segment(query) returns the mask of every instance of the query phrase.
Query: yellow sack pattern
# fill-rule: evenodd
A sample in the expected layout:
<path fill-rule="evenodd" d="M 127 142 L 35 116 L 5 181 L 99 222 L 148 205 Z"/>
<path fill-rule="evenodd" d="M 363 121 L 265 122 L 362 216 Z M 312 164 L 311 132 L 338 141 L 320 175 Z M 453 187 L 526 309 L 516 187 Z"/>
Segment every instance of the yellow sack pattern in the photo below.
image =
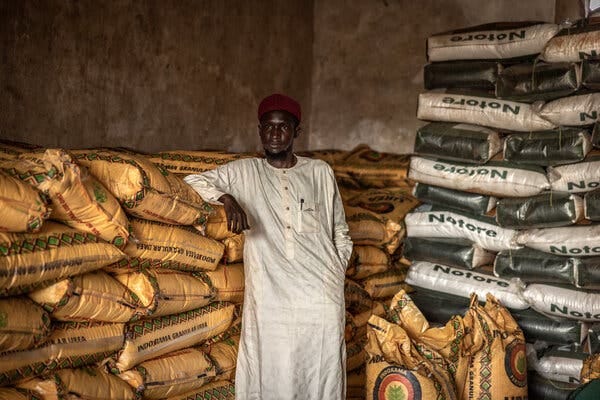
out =
<path fill-rule="evenodd" d="M 371 316 L 367 333 L 368 343 L 366 349 L 368 356 L 366 371 L 367 377 L 367 400 L 421 399 L 454 400 L 458 399 L 452 378 L 444 366 L 440 356 L 433 351 L 427 351 L 428 356 L 423 355 L 424 349 L 418 351 L 405 331 L 399 326 L 376 316 Z"/>
<path fill-rule="evenodd" d="M 216 377 L 217 380 L 234 380 L 237 361 L 240 336 L 238 335 L 229 338 L 210 346 L 205 346 L 203 349 L 209 356 L 216 367 L 217 374 Z"/>
<path fill-rule="evenodd" d="M 207 384 L 198 390 L 189 392 L 182 395 L 170 397 L 165 400 L 235 400 L 235 383 L 228 381 L 217 381 Z"/>
<path fill-rule="evenodd" d="M 163 399 L 167 397 L 179 395 L 198 389 L 215 378 L 216 368 L 211 359 L 201 350 L 193 348 L 189 348 L 173 352 L 158 358 L 143 362 L 132 369 L 119 374 L 120 378 L 134 388 L 137 393 L 142 395 L 144 399 Z"/>
<path fill-rule="evenodd" d="M 388 271 L 371 276 L 362 281 L 363 286 L 372 299 L 382 299 L 393 296 L 401 290 L 411 291 L 410 286 L 404 282 L 407 273 L 408 267 L 402 265 L 402 264 L 398 264 Z"/>
<path fill-rule="evenodd" d="M 408 171 L 410 160 L 410 155 L 404 155 L 388 153 L 381 153 L 373 150 L 366 145 L 361 145 L 356 148 L 342 161 L 335 163 L 333 167 L 336 177 L 342 185 L 370 188 L 380 188 L 406 186 L 411 186 L 412 184 L 408 177 Z"/>
<path fill-rule="evenodd" d="M 223 262 L 230 264 L 233 263 L 238 263 L 243 261 L 243 253 L 245 238 L 244 234 L 239 234 L 226 239 L 222 241 L 225 247 L 224 251 Z"/>
<path fill-rule="evenodd" d="M 210 282 L 216 291 L 216 300 L 230 302 L 235 304 L 239 304 L 243 302 L 244 298 L 245 279 L 244 274 L 244 265 L 240 263 L 236 264 L 220 264 L 215 271 L 207 271 L 202 273 Z"/>
<path fill-rule="evenodd" d="M 49 217 L 51 211 L 41 193 L 30 185 L 15 178 L 0 170 L 0 231 L 15 232 L 36 232 L 40 230 L 44 221 Z"/>
<path fill-rule="evenodd" d="M 0 353 L 0 385 L 7 385 L 19 380 L 55 370 L 65 368 L 75 368 L 96 363 L 114 354 L 122 347 L 124 339 L 123 335 L 124 324 L 116 323 L 112 324 L 100 323 L 82 323 L 69 322 L 65 323 L 56 323 L 53 327 L 53 331 L 44 345 L 36 349 L 4 353 Z"/>
<path fill-rule="evenodd" d="M 138 272 L 132 272 L 113 276 L 117 280 L 135 294 L 142 306 L 146 308 L 146 313 L 153 318 L 187 311 L 207 305 L 215 300 L 215 289 L 200 275 L 196 276 L 189 273 L 163 269 L 149 269 Z"/>
<path fill-rule="evenodd" d="M 212 239 L 205 237 L 192 227 L 180 226 L 175 226 L 153 221 L 131 218 L 131 225 L 132 233 L 138 242 L 131 241 L 125 249 L 127 256 L 175 262 L 174 266 L 180 266 L 182 270 L 190 271 L 215 270 L 224 253 L 224 245 Z"/>
<path fill-rule="evenodd" d="M 237 235 L 227 229 L 227 219 L 225 211 L 223 206 L 219 205 L 212 205 L 215 211 L 209 216 L 205 227 L 203 226 L 196 226 L 197 229 L 205 234 L 206 236 L 216 240 L 223 240 L 231 237 Z"/>
<path fill-rule="evenodd" d="M 177 314 L 134 322 L 129 324 L 127 328 L 125 345 L 119 355 L 116 366 L 119 371 L 125 371 L 142 362 L 162 355 L 200 343 L 227 330 L 233 321 L 234 305 L 226 303 L 214 302 L 207 306 L 197 309 Z"/>
<path fill-rule="evenodd" d="M 105 185 L 108 189 L 122 204 L 126 212 L 137 217 L 171 224 L 192 225 L 196 224 L 203 225 L 213 208 L 208 204 L 204 202 L 196 192 L 180 178 L 157 166 L 144 157 L 128 153 L 106 150 L 75 150 L 77 162 L 89 168 L 90 172 Z"/>
<path fill-rule="evenodd" d="M 403 224 L 395 222 L 366 209 L 345 205 L 344 207 L 346 218 L 349 228 L 349 233 L 355 245 L 367 245 L 381 247 L 391 254 L 398 248 L 405 233 L 405 229 Z"/>
<path fill-rule="evenodd" d="M 61 224 L 51 222 L 47 222 L 39 233 L 8 233 L 0 232 L 0 295 L 9 295 L 19 293 L 27 289 L 31 285 L 46 281 L 55 280 L 92 271 L 120 260 L 126 256 L 118 248 L 101 240 L 97 236 L 79 231 Z"/>
<path fill-rule="evenodd" d="M 391 262 L 389 254 L 377 247 L 371 246 L 353 246 L 353 254 L 349 263 L 349 266 L 345 275 L 353 279 L 363 279 L 375 274 L 387 271 L 390 267 L 390 262 Z"/>
<path fill-rule="evenodd" d="M 35 392 L 24 389 L 3 387 L 5 388 L 0 388 L 0 400 L 46 400 L 36 394 Z"/>
<path fill-rule="evenodd" d="M 214 169 L 233 161 L 241 159 L 254 157 L 256 154 L 232 153 L 221 151 L 193 151 L 178 150 L 174 151 L 168 151 L 155 154 L 149 156 L 149 160 L 172 173 L 181 174 L 197 174 Z"/>
<path fill-rule="evenodd" d="M 45 288 L 29 293 L 30 298 L 50 312 L 54 320 L 65 321 L 127 322 L 140 316 L 143 312 L 139 300 L 135 294 L 117 280 L 102 271 L 95 271 L 63 280 Z"/>
<path fill-rule="evenodd" d="M 80 368 L 76 369 L 66 369 L 58 370 L 45 381 L 47 387 L 53 383 L 55 387 L 49 390 L 43 387 L 44 381 L 36 386 L 40 389 L 38 393 L 46 395 L 43 397 L 51 396 L 55 393 L 59 395 L 64 395 L 66 399 L 105 400 L 135 400 L 136 396 L 131 387 L 125 382 L 117 376 L 110 374 L 99 368 Z"/>
<path fill-rule="evenodd" d="M 12 298 L 0 299 L 0 352 L 30 349 L 44 343 L 50 333 L 50 318 L 47 312 L 27 298 L 23 297 L 10 297 Z"/>

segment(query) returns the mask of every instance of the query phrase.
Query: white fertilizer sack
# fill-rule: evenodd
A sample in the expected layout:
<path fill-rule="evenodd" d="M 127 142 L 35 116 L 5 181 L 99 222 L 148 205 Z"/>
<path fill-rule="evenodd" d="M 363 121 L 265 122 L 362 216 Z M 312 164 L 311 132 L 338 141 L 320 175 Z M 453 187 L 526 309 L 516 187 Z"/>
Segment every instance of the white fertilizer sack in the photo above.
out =
<path fill-rule="evenodd" d="M 594 124 L 598 119 L 598 111 L 600 108 L 600 93 L 585 94 L 561 98 L 547 103 L 537 102 L 532 105 L 533 111 L 546 120 L 555 125 L 560 126 L 581 126 Z"/>
<path fill-rule="evenodd" d="M 517 244 L 545 252 L 557 255 L 583 257 L 596 256 L 600 255 L 600 225 L 584 225 L 555 228 L 550 228 L 532 229 L 519 231 L 516 237 Z"/>
<path fill-rule="evenodd" d="M 596 322 L 600 321 L 600 293 L 540 284 L 531 284 L 522 291 L 521 297 L 530 304 L 533 309 L 543 314 L 550 316 L 572 319 L 589 322 Z"/>

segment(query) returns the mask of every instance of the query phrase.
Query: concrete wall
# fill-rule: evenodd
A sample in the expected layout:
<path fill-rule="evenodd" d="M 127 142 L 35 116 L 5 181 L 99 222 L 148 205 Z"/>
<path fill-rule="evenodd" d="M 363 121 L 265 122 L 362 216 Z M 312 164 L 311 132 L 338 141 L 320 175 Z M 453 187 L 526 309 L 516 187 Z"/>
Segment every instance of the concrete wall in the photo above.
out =
<path fill-rule="evenodd" d="M 309 120 L 313 30 L 313 0 L 257 0 L 251 1 L 219 0 L 117 0 L 113 1 L 75 0 L 0 0 L 0 137 L 45 145 L 71 148 L 99 146 L 125 146 L 147 151 L 174 149 L 218 148 L 239 151 L 259 149 L 256 127 L 256 107 L 261 98 L 275 91 L 282 91 L 298 98 L 306 108 L 306 128 Z M 300 139 L 299 147 L 306 147 L 307 136 Z"/>
<path fill-rule="evenodd" d="M 404 153 L 412 150 L 415 130 L 422 125 L 416 118 L 417 96 L 423 89 L 422 68 L 425 63 L 425 45 L 427 37 L 435 33 L 490 22 L 528 20 L 554 21 L 555 0 L 417 0 L 367 0 L 361 1 L 339 0 L 315 0 L 315 34 L 310 147 L 351 149 L 358 143 L 366 143 L 378 150 Z"/>

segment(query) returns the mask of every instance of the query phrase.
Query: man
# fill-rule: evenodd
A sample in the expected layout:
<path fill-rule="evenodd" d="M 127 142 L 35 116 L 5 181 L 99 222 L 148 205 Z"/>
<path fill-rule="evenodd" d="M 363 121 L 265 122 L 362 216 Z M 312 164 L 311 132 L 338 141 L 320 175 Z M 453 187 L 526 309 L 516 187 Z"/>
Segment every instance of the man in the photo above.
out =
<path fill-rule="evenodd" d="M 206 201 L 223 203 L 227 217 L 228 229 L 235 233 L 245 231 L 244 261 L 246 280 L 242 330 L 236 373 L 236 400 L 345 400 L 344 285 L 345 272 L 352 249 L 342 203 L 332 170 L 325 162 L 297 156 L 293 152 L 294 141 L 300 134 L 301 108 L 295 100 L 280 94 L 275 94 L 263 99 L 258 108 L 258 131 L 266 157 L 238 160 L 199 175 L 189 175 L 185 179 Z"/>

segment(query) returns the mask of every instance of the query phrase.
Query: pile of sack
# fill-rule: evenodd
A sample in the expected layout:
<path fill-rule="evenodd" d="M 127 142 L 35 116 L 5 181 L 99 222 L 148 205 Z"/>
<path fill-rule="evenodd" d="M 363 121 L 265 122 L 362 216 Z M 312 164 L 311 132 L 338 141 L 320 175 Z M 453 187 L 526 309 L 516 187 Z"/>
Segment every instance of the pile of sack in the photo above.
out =
<path fill-rule="evenodd" d="M 525 24 L 491 24 L 433 36 L 427 42 L 429 63 L 425 68 L 425 87 L 431 90 L 419 96 L 418 118 L 431 122 L 418 130 L 408 176 L 417 182 L 413 194 L 425 204 L 406 217 L 407 237 L 403 256 L 412 262 L 406 279 L 417 291 L 410 296 L 429 319 L 441 323 L 469 308 L 469 298 L 472 292 L 482 298 L 489 292 L 509 309 L 523 331 L 527 343 L 530 374 L 529 398 L 548 396 L 563 400 L 594 372 L 585 371 L 583 360 L 593 358 L 600 350 L 598 346 L 600 314 L 600 226 L 597 212 L 599 191 L 595 190 L 600 178 L 597 124 L 600 96 L 595 72 L 600 66 L 595 51 L 600 45 L 600 26 L 578 25 L 563 29 L 555 24 L 529 23 Z M 545 357 L 557 353 L 579 360 L 579 368 L 572 368 L 573 363 L 544 362 Z"/>
<path fill-rule="evenodd" d="M 148 156 L 121 149 L 70 150 L 46 149 L 14 143 L 1 143 L 0 148 L 0 311 L 0 399 L 76 398 L 97 399 L 147 399 L 234 398 L 233 378 L 236 362 L 244 281 L 241 260 L 243 240 L 228 237 L 221 210 L 204 202 L 180 177 L 153 163 Z"/>

